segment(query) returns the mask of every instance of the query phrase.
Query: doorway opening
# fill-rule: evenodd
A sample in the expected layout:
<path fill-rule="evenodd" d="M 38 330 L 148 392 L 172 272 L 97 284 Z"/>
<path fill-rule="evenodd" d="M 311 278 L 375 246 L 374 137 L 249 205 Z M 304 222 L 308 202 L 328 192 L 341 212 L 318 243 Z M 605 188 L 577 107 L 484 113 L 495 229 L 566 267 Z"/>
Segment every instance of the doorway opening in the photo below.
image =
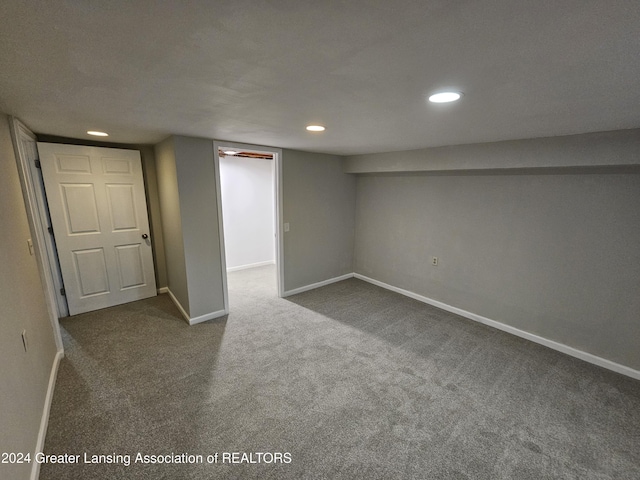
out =
<path fill-rule="evenodd" d="M 255 279 L 260 278 L 267 290 L 275 291 L 280 298 L 282 294 L 282 274 L 281 209 L 281 150 L 244 144 L 225 142 L 214 142 L 215 157 L 218 174 L 222 223 L 221 230 L 225 300 L 228 307 L 229 279 L 242 283 L 246 279 Z"/>

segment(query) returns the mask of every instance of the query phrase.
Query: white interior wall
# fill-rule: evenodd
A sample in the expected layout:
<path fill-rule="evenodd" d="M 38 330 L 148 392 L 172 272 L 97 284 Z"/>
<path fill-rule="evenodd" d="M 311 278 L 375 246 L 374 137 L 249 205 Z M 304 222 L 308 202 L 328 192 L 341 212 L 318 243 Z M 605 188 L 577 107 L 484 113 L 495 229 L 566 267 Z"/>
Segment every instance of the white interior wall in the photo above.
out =
<path fill-rule="evenodd" d="M 223 218 L 227 269 L 231 270 L 275 262 L 274 160 L 270 160 L 229 156 L 220 156 L 220 172 Z"/>

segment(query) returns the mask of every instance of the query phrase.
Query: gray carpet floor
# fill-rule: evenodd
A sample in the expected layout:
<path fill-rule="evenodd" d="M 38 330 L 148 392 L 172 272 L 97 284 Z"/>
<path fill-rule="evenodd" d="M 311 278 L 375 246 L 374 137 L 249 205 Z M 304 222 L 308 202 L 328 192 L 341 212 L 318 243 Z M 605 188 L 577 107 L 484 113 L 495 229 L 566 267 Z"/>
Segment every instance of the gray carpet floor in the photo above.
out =
<path fill-rule="evenodd" d="M 65 319 L 62 323 L 66 354 L 60 365 L 44 453 L 81 455 L 79 464 L 42 464 L 40 479 L 248 479 L 252 478 L 285 479 L 640 479 L 640 382 L 354 279 L 347 280 L 285 299 L 276 298 L 274 267 L 263 267 L 229 274 L 231 315 L 189 328 L 166 295 Z M 143 455 L 202 454 L 203 464 L 134 463 L 137 452 Z M 130 455 L 131 465 L 82 463 L 85 455 Z M 257 453 L 289 453 L 291 463 L 267 463 L 273 458 L 265 454 L 257 464 Z M 241 463 L 222 462 L 224 452 L 254 453 L 252 458 L 236 456 Z M 218 463 L 207 463 L 207 455 L 219 454 Z"/>

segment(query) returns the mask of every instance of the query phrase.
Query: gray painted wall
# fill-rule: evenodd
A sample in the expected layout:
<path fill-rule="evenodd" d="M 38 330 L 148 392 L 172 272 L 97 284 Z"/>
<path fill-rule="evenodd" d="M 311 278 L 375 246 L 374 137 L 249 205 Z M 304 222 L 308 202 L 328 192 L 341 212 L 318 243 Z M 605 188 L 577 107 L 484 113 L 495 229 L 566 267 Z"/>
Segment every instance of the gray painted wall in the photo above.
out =
<path fill-rule="evenodd" d="M 224 299 L 220 250 L 218 212 L 212 140 L 179 136 L 173 136 L 155 146 L 157 176 L 165 251 L 168 288 L 191 319 L 224 310 Z"/>
<path fill-rule="evenodd" d="M 178 185 L 176 159 L 174 147 L 174 138 L 171 137 L 155 146 L 156 170 L 165 254 L 167 287 L 189 315 L 189 295 L 187 283 L 186 265 L 182 229 L 182 223 Z"/>
<path fill-rule="evenodd" d="M 27 239 L 32 237 L 29 227 L 10 134 L 7 116 L 0 112 L 0 263 L 1 267 L 0 286 L 0 378 L 0 452 L 33 452 L 36 445 L 50 375 L 56 351 L 55 341 L 35 256 L 28 255 Z M 31 464 L 14 465 L 0 464 L 0 478 L 29 479 Z M 29 352 L 24 352 L 21 335 L 23 329 L 27 329 Z"/>
<path fill-rule="evenodd" d="M 640 369 L 640 294 L 640 174 L 499 175 L 413 174 L 358 175 L 356 212 L 355 269 L 358 273 L 633 368 Z M 597 151 L 609 156 L 619 155 L 621 151 L 615 144 L 599 144 Z M 488 165 L 492 160 L 484 155 L 493 149 L 478 148 L 476 157 L 479 165 Z M 556 159 L 575 152 L 558 147 L 552 154 Z M 430 265 L 431 256 L 439 257 L 439 266 Z M 637 159 L 637 149 L 627 153 Z M 403 152 L 397 152 L 398 161 L 402 163 Z M 549 160 L 542 158 L 536 163 L 543 164 Z"/>
<path fill-rule="evenodd" d="M 159 198 L 156 165 L 154 147 L 145 145 L 142 145 L 137 147 L 141 154 L 143 173 L 144 171 L 145 190 L 150 227 L 157 288 L 167 287 L 166 262 L 164 250 L 164 240 L 162 230 L 162 223 Z"/>
<path fill-rule="evenodd" d="M 283 222 L 290 223 L 290 231 L 284 234 L 284 288 L 285 292 L 353 272 L 353 251 L 355 216 L 355 177 L 342 172 L 342 158 L 337 156 L 288 150 L 283 150 Z"/>
<path fill-rule="evenodd" d="M 558 168 L 571 169 L 580 168 L 587 171 L 610 169 L 614 167 L 626 167 L 626 169 L 638 171 L 640 164 L 640 156 L 636 155 L 640 148 L 640 129 L 631 129 L 566 136 L 518 140 L 490 143 L 450 146 L 417 150 L 352 156 L 345 159 L 345 173 L 368 173 L 424 171 L 428 172 L 489 170 L 509 173 L 529 169 L 545 171 Z"/>
<path fill-rule="evenodd" d="M 189 313 L 192 318 L 224 310 L 221 251 L 219 235 L 219 226 L 218 205 L 214 164 L 213 141 L 209 139 L 178 136 L 173 136 L 175 151 L 184 250 L 189 296 Z"/>

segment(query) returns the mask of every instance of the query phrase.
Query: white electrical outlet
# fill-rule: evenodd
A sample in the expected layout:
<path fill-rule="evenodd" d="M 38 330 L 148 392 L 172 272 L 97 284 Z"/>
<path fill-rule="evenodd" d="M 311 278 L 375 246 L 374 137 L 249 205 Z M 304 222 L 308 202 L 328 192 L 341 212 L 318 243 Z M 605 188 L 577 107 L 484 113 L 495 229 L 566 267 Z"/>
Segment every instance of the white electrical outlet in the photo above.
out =
<path fill-rule="evenodd" d="M 289 232 L 290 230 L 290 224 L 288 223 L 284 223 L 284 232 Z"/>
<path fill-rule="evenodd" d="M 433 266 L 437 266 L 438 264 L 438 257 L 431 257 L 431 263 Z"/>

